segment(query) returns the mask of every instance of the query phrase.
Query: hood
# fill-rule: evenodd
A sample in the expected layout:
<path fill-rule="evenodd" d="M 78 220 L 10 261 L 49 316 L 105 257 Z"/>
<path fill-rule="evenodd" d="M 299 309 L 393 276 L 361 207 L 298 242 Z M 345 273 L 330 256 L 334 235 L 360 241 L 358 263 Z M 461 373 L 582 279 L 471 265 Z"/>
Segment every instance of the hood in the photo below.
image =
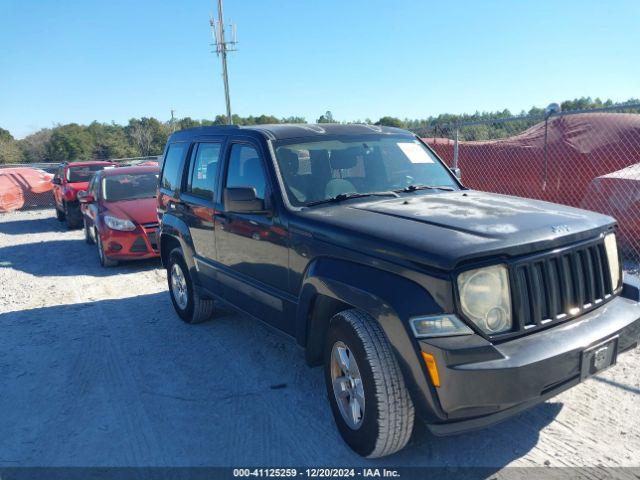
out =
<path fill-rule="evenodd" d="M 143 198 L 145 199 L 126 200 L 114 202 L 109 202 L 105 203 L 108 213 L 123 219 L 129 219 L 137 224 L 158 223 L 157 212 L 157 203 L 156 198 Z"/>
<path fill-rule="evenodd" d="M 305 209 L 303 215 L 331 227 L 326 229 L 319 228 L 314 234 L 330 242 L 344 242 L 352 248 L 367 251 L 374 249 L 379 254 L 420 263 L 444 270 L 450 270 L 472 259 L 491 256 L 516 256 L 555 248 L 595 236 L 615 223 L 613 218 L 596 213 L 551 203 L 490 193 L 466 190 L 462 191 L 426 194 L 381 200 L 377 197 L 371 201 L 355 203 L 330 204 L 325 207 Z M 354 244 L 354 236 L 362 244 Z"/>

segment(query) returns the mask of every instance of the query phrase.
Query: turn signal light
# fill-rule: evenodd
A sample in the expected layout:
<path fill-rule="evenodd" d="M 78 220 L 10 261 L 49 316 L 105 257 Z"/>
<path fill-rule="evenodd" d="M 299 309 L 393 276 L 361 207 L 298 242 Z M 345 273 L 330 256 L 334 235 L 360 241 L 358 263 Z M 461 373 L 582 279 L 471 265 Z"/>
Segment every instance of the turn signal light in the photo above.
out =
<path fill-rule="evenodd" d="M 436 362 L 435 357 L 431 354 L 425 352 L 421 352 L 423 358 L 425 362 L 432 384 L 436 387 L 440 387 L 440 380 Z"/>

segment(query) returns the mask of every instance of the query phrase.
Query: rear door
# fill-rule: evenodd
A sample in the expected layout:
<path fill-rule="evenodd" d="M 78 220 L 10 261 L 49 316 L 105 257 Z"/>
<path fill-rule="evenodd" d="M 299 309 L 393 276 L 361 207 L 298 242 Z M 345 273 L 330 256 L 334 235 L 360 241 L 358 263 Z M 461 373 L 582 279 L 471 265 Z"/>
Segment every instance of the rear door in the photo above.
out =
<path fill-rule="evenodd" d="M 175 207 L 181 211 L 182 217 L 189 227 L 195 251 L 194 259 L 202 280 L 209 289 L 215 288 L 213 262 L 217 259 L 214 229 L 214 218 L 215 212 L 214 197 L 217 184 L 220 159 L 225 139 L 221 137 L 199 141 L 192 146 L 188 168 L 180 197 L 181 202 Z"/>

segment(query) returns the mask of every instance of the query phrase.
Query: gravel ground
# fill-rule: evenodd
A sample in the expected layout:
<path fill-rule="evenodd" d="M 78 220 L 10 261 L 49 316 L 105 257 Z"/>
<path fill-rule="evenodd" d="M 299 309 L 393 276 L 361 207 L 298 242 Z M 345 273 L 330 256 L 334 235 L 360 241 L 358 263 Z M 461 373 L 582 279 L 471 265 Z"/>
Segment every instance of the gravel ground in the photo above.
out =
<path fill-rule="evenodd" d="M 221 310 L 212 321 L 196 326 L 184 325 L 175 315 L 166 290 L 166 277 L 158 262 L 133 263 L 111 269 L 100 268 L 95 248 L 84 243 L 82 231 L 65 231 L 50 211 L 0 214 L 0 467 L 35 466 L 349 466 L 484 466 L 498 471 L 507 466 L 558 466 L 595 467 L 640 466 L 640 350 L 621 355 L 618 366 L 520 416 L 483 431 L 451 438 L 435 438 L 419 426 L 406 450 L 388 458 L 370 461 L 357 457 L 341 441 L 330 414 L 320 370 L 306 368 L 302 353 L 293 340 L 243 316 Z"/>

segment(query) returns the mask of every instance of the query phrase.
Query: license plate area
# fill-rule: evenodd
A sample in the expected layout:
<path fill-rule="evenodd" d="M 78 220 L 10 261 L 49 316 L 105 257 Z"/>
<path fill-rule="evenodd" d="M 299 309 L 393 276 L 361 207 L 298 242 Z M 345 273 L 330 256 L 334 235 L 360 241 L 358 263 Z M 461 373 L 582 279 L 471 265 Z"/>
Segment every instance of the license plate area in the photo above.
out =
<path fill-rule="evenodd" d="M 584 379 L 602 371 L 616 364 L 618 351 L 618 337 L 614 337 L 587 349 L 582 353 L 581 372 L 581 378 Z"/>

